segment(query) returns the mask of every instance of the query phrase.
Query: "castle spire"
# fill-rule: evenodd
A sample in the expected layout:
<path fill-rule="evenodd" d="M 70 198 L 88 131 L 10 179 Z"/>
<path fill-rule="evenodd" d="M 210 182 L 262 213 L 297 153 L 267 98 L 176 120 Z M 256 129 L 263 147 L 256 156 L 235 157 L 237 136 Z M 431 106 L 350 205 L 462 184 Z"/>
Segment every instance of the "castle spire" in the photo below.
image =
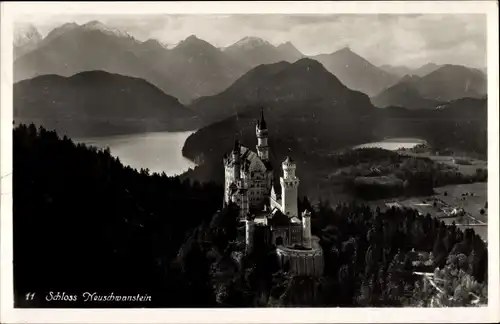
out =
<path fill-rule="evenodd" d="M 232 152 L 233 168 L 233 178 L 236 183 L 240 178 L 240 170 L 241 166 L 240 155 L 240 146 L 239 142 L 235 137 L 235 140 Z"/>
<path fill-rule="evenodd" d="M 268 132 L 266 123 L 264 117 L 264 110 L 265 109 L 261 108 L 261 115 L 260 120 L 257 121 L 256 130 L 257 142 L 258 140 L 257 147 L 256 145 L 258 156 L 264 161 L 268 161 L 269 157 L 268 136 Z"/>
<path fill-rule="evenodd" d="M 264 116 L 264 108 L 261 108 L 261 115 L 260 120 L 258 124 L 258 125 L 261 130 L 266 129 L 267 129 L 267 127 Z"/>
<path fill-rule="evenodd" d="M 238 152 L 240 148 L 239 142 L 237 138 L 235 137 L 233 148 L 233 152 Z"/>

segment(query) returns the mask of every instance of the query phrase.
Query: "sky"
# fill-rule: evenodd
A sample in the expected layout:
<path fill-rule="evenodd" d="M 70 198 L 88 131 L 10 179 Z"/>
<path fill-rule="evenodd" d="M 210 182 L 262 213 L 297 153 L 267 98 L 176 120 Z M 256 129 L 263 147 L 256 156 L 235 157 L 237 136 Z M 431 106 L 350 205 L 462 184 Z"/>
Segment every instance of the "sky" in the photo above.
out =
<path fill-rule="evenodd" d="M 122 30 L 142 41 L 152 38 L 168 44 L 175 44 L 193 34 L 219 47 L 227 46 L 246 36 L 256 36 L 276 45 L 290 40 L 303 54 L 310 55 L 330 53 L 347 46 L 374 64 L 404 65 L 414 68 L 430 62 L 441 64 L 458 64 L 481 68 L 486 67 L 486 15 L 480 14 L 369 14 L 287 15 L 283 14 L 225 15 L 190 14 L 190 15 L 107 16 L 93 15 L 63 16 L 26 16 L 17 22 L 18 27 L 28 23 L 34 25 L 44 37 L 54 28 L 66 22 L 74 22 L 81 24 L 94 20 L 98 20 L 105 24 Z"/>

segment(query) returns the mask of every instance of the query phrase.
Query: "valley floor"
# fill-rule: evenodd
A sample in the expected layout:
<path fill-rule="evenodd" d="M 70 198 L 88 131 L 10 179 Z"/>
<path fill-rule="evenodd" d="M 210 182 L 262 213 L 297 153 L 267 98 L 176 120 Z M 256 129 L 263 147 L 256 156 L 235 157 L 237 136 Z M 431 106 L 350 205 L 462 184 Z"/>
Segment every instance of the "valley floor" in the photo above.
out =
<path fill-rule="evenodd" d="M 393 206 L 410 208 L 418 210 L 423 216 L 428 213 L 433 217 L 443 220 L 445 223 L 450 225 L 454 222 L 461 229 L 471 228 L 487 242 L 488 236 L 488 231 L 487 227 L 488 217 L 488 208 L 485 208 L 487 201 L 487 183 L 477 182 L 477 183 L 453 185 L 443 186 L 435 189 L 435 194 L 431 196 L 406 198 L 397 199 L 399 198 L 384 199 L 370 202 L 371 206 L 380 208 Z M 459 212 L 463 209 L 463 213 Z M 455 214 L 454 210 L 458 211 Z"/>

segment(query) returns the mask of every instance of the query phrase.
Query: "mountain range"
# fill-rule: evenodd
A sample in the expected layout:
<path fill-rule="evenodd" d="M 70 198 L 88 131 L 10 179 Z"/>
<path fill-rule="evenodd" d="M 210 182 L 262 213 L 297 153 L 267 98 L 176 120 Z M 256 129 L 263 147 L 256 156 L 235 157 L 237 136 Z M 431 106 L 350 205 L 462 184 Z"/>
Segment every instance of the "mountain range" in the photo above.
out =
<path fill-rule="evenodd" d="M 224 91 L 247 72 L 260 65 L 278 63 L 283 61 L 292 63 L 305 57 L 290 41 L 277 46 L 257 37 L 245 37 L 226 48 L 218 48 L 207 42 L 192 35 L 171 48 L 152 38 L 143 42 L 137 40 L 125 32 L 96 21 L 91 21 L 85 24 L 67 23 L 53 29 L 44 39 L 33 26 L 26 26 L 16 31 L 14 49 L 15 53 L 14 80 L 18 81 L 46 74 L 55 74 L 68 77 L 81 72 L 97 70 L 145 79 L 169 95 L 176 97 L 184 104 L 189 104 L 198 98 L 215 95 Z M 320 63 L 350 89 L 360 91 L 372 97 L 377 104 L 390 105 L 399 102 L 385 99 L 390 96 L 383 91 L 396 92 L 392 87 L 400 88 L 399 82 L 406 82 L 405 75 L 415 75 L 423 77 L 444 66 L 430 63 L 416 69 L 411 69 L 407 67 L 384 65 L 379 68 L 346 47 L 330 54 L 322 54 L 310 57 Z M 423 101 L 437 99 L 423 97 L 416 100 Z"/>
<path fill-rule="evenodd" d="M 126 33 L 96 21 L 92 21 L 85 24 L 68 23 L 54 29 L 43 40 L 36 36 L 28 45 L 17 46 L 14 68 L 14 78 L 16 82 L 22 80 L 45 74 L 55 74 L 67 77 L 83 71 L 99 70 L 146 79 L 166 93 L 175 97 L 185 104 L 198 97 L 211 95 L 221 92 L 237 79 L 256 65 L 284 60 L 294 61 L 302 56 L 291 43 L 274 46 L 262 40 L 255 38 L 240 41 L 228 48 L 222 50 L 192 35 L 187 38 L 172 49 L 168 49 L 156 40 L 138 41 Z"/>
<path fill-rule="evenodd" d="M 42 36 L 34 26 L 30 25 L 25 25 L 23 26 L 18 26 L 14 31 L 14 42 L 13 46 L 14 50 L 14 60 L 23 55 L 35 49 L 42 40 Z"/>
<path fill-rule="evenodd" d="M 411 109 L 434 108 L 441 103 L 462 98 L 482 98 L 486 95 L 487 89 L 487 81 L 485 75 L 480 70 L 457 65 L 446 64 L 427 74 L 422 77 L 415 75 L 403 77 L 398 83 L 381 92 L 380 94 L 372 98 L 372 102 L 377 106 L 383 108 L 389 106 L 399 106 Z"/>
<path fill-rule="evenodd" d="M 96 21 L 84 24 L 68 23 L 54 29 L 43 39 L 34 28 L 26 28 L 15 36 L 16 48 L 32 48 L 15 60 L 14 71 L 17 82 L 14 87 L 15 115 L 17 120 L 35 119 L 73 131 L 68 125 L 60 126 L 71 119 L 80 126 L 72 128 L 80 133 L 105 134 L 106 123 L 112 123 L 111 132 L 133 132 L 147 129 L 170 130 L 191 128 L 195 129 L 230 118 L 251 114 L 258 108 L 265 106 L 272 110 L 270 118 L 296 120 L 294 127 L 329 138 L 333 123 L 340 126 L 335 141 L 341 136 L 354 136 L 344 128 L 359 129 L 359 125 L 351 121 L 376 114 L 376 107 L 436 108 L 449 101 L 467 97 L 482 98 L 486 95 L 486 72 L 461 66 L 428 64 L 414 70 L 395 66 L 391 74 L 389 66 L 377 67 L 348 48 L 307 58 L 289 42 L 276 46 L 257 37 L 246 37 L 226 48 L 219 48 L 193 35 L 170 48 L 156 40 L 138 41 L 126 33 Z M 370 128 L 365 126 L 363 134 L 370 134 Z M 101 76 L 109 85 L 96 80 Z M 411 73 L 400 78 L 397 73 Z M 146 121 L 144 127 L 139 126 L 140 121 Z M 56 125 L 56 120 L 65 120 Z M 163 110 L 157 106 L 165 105 Z"/>
<path fill-rule="evenodd" d="M 243 62 L 248 68 L 252 68 L 262 64 L 269 64 L 281 61 L 287 61 L 292 63 L 305 56 L 289 41 L 278 46 L 275 46 L 264 40 L 256 37 L 244 37 L 244 38 L 233 44 L 223 49 L 224 53 L 226 53 L 235 60 Z"/>

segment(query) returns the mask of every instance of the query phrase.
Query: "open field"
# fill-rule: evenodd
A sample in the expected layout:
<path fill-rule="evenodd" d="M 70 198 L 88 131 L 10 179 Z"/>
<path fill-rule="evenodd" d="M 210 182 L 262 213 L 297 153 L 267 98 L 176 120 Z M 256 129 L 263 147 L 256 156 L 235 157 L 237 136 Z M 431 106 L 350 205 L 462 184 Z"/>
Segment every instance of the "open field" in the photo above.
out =
<path fill-rule="evenodd" d="M 462 229 L 468 228 L 472 228 L 486 241 L 488 236 L 487 233 L 487 226 L 488 210 L 485 206 L 487 199 L 487 183 L 471 183 L 473 184 L 450 185 L 434 189 L 437 193 L 433 196 L 421 197 L 416 197 L 400 199 L 396 198 L 376 201 L 370 204 L 375 208 L 377 206 L 381 207 L 393 204 L 397 206 L 412 208 L 417 210 L 423 215 L 429 214 L 433 217 L 441 219 L 447 224 L 452 224 L 453 222 Z M 460 211 L 455 214 L 454 209 L 457 211 L 464 210 L 463 216 L 460 216 Z M 481 209 L 485 211 L 481 215 Z"/>
<path fill-rule="evenodd" d="M 434 189 L 436 190 L 437 196 L 447 204 L 452 205 L 459 206 L 465 210 L 471 216 L 482 222 L 487 222 L 488 214 L 488 210 L 485 206 L 487 199 L 487 183 L 471 183 L 473 184 L 450 185 Z M 484 209 L 484 215 L 480 213 L 481 209 Z M 462 194 L 467 194 L 469 195 L 462 196 Z"/>

